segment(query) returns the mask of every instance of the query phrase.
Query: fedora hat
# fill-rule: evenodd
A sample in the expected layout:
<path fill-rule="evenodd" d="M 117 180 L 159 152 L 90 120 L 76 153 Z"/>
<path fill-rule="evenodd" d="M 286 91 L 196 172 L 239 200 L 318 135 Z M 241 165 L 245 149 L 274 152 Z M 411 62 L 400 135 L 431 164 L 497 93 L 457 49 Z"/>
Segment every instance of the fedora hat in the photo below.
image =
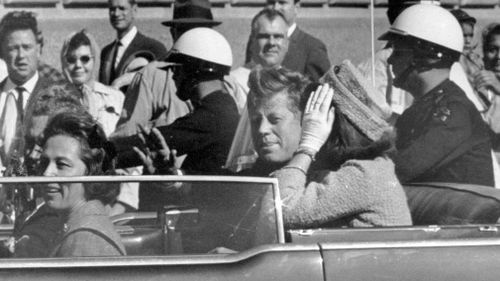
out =
<path fill-rule="evenodd" d="M 211 10 L 211 3 L 207 0 L 176 0 L 174 4 L 173 16 L 172 20 L 162 22 L 163 25 L 170 27 L 180 25 L 194 25 L 208 27 L 216 26 L 222 23 L 219 21 L 214 21 L 213 16 Z"/>

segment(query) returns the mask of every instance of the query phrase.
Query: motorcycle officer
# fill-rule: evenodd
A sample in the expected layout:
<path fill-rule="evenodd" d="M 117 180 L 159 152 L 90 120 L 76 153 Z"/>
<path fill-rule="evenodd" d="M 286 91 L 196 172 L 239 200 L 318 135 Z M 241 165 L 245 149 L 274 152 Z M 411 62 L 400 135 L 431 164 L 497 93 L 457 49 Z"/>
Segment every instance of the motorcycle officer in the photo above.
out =
<path fill-rule="evenodd" d="M 394 159 L 396 166 L 396 172 L 401 182 L 449 182 L 478 184 L 494 186 L 491 152 L 488 128 L 475 107 L 468 99 L 462 89 L 449 79 L 451 65 L 458 60 L 464 44 L 460 25 L 450 12 L 438 6 L 419 4 L 408 8 L 401 13 L 387 32 L 378 39 L 388 40 L 395 50 L 388 60 L 394 74 L 394 86 L 410 92 L 416 101 L 398 118 L 395 126 L 397 133 L 396 145 L 398 152 Z"/>

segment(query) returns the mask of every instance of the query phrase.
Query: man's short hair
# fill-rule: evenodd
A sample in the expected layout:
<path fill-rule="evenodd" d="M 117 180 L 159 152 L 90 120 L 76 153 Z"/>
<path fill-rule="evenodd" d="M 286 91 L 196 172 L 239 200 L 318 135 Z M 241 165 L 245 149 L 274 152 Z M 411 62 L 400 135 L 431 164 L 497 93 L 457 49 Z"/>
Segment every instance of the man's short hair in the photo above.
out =
<path fill-rule="evenodd" d="M 37 43 L 43 46 L 43 39 L 42 32 L 38 28 L 36 17 L 35 13 L 26 11 L 15 11 L 7 13 L 0 22 L 0 43 L 5 42 L 5 38 L 14 31 L 21 30 L 31 30 L 35 36 Z"/>
<path fill-rule="evenodd" d="M 264 67 L 257 65 L 252 71 L 249 76 L 248 85 L 250 89 L 248 96 L 248 100 L 247 104 L 249 110 L 255 109 L 264 102 L 270 99 L 277 94 L 282 93 L 286 94 L 289 100 L 288 107 L 291 112 L 297 113 L 301 113 L 301 103 L 302 95 L 310 80 L 298 72 L 294 72 L 282 67 L 278 69 L 270 67 Z"/>
<path fill-rule="evenodd" d="M 271 21 L 275 20 L 276 18 L 281 17 L 286 24 L 289 25 L 284 15 L 279 11 L 273 9 L 267 8 L 265 8 L 255 15 L 251 22 L 251 36 L 255 36 L 257 28 L 257 22 L 260 17 L 264 17 Z"/>
<path fill-rule="evenodd" d="M 500 35 L 500 23 L 493 23 L 489 25 L 483 30 L 482 37 L 482 42 L 483 54 L 485 53 L 488 47 L 488 45 L 494 35 L 495 36 Z"/>

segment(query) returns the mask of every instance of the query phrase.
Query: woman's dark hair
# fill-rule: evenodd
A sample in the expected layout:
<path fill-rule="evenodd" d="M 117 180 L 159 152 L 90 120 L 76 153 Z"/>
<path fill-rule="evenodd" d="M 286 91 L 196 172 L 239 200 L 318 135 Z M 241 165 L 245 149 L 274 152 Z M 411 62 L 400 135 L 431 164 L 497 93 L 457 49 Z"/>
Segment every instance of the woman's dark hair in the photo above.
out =
<path fill-rule="evenodd" d="M 335 119 L 330 136 L 317 155 L 317 160 L 314 164 L 314 168 L 321 169 L 331 169 L 336 170 L 346 161 L 352 159 L 368 160 L 385 154 L 393 149 L 393 144 L 389 135 L 383 137 L 379 140 L 374 142 L 364 135 L 353 123 L 349 121 L 343 113 L 338 108 L 335 112 Z M 317 83 L 310 83 L 305 89 L 301 97 L 300 108 L 301 112 L 303 112 L 308 99 L 311 94 L 321 84 Z"/>
<path fill-rule="evenodd" d="M 80 158 L 86 166 L 87 170 L 87 175 L 100 175 L 113 173 L 113 161 L 114 153 L 110 144 L 106 139 L 103 129 L 101 127 L 88 112 L 62 112 L 52 117 L 48 123 L 47 127 L 44 131 L 43 145 L 53 136 L 62 135 L 74 138 L 80 143 Z M 119 193 L 119 184 L 97 184 L 84 184 L 86 200 L 99 200 L 106 204 L 114 202 Z"/>
<path fill-rule="evenodd" d="M 488 53 L 487 52 L 490 47 L 490 43 L 494 36 L 500 35 L 500 23 L 491 23 L 483 30 L 482 35 L 482 42 L 483 54 L 484 54 Z M 486 56 L 484 55 L 483 57 L 483 61 L 485 65 L 486 70 L 487 69 L 491 68 L 491 62 L 487 60 Z"/>
<path fill-rule="evenodd" d="M 67 53 L 69 53 L 77 49 L 82 46 L 91 46 L 91 42 L 90 40 L 85 33 L 86 32 L 85 29 L 83 29 L 75 34 L 71 39 L 68 45 L 68 49 Z"/>

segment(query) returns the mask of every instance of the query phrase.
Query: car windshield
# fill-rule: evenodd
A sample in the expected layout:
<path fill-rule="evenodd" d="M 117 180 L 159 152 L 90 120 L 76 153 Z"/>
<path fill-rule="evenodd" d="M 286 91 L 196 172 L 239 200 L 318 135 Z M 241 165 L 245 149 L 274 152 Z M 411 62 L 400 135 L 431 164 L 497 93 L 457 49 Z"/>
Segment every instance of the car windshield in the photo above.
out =
<path fill-rule="evenodd" d="M 76 189 L 78 185 L 102 188 L 132 182 L 139 183 L 141 189 L 154 195 L 150 197 L 149 207 L 140 210 L 109 217 L 115 230 L 119 235 L 127 255 L 171 255 L 235 253 L 261 245 L 284 242 L 277 185 L 275 180 L 271 179 L 239 177 L 201 177 L 193 176 L 173 177 L 143 176 L 139 178 L 127 177 L 46 178 L 5 178 L 1 179 L 3 188 L 7 191 L 4 195 L 10 209 L 2 219 L 2 239 L 5 243 L 13 237 L 16 245 L 34 239 L 36 235 L 54 235 L 61 232 L 55 226 L 39 227 L 47 221 L 55 225 L 54 221 L 43 217 L 54 213 L 43 211 L 49 205 L 51 210 L 55 208 L 63 233 L 62 238 L 50 237 L 41 237 L 54 242 L 55 246 L 69 237 L 72 229 L 80 227 L 103 233 L 108 236 L 106 227 L 94 224 L 76 223 L 74 217 L 81 220 L 82 211 L 67 211 L 57 212 L 57 208 L 63 204 L 56 201 L 57 195 L 66 198 L 64 186 Z M 84 216 L 92 216 L 93 222 L 98 221 L 95 207 L 92 211 L 83 211 Z M 38 195 L 45 197 L 46 202 L 24 200 L 31 194 L 33 200 Z M 18 217 L 15 231 L 10 223 L 12 217 Z M 89 208 L 89 202 L 97 201 L 87 198 L 86 204 L 79 208 Z M 29 230 L 30 225 L 38 226 L 38 233 Z"/>

